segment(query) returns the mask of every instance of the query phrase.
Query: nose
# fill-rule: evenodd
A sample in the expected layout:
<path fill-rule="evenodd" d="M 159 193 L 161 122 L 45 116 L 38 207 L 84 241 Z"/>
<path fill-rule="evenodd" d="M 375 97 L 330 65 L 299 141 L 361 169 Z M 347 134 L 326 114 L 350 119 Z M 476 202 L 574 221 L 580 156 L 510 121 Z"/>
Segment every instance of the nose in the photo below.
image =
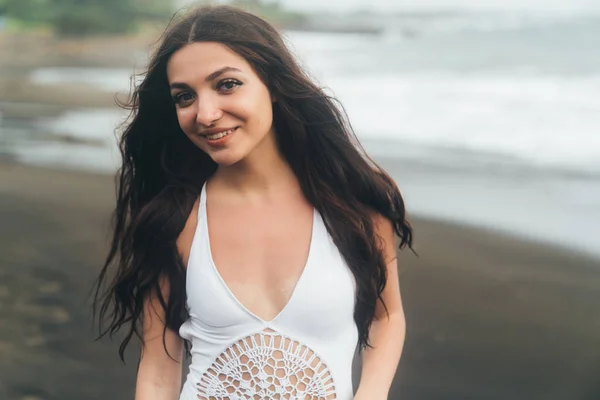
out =
<path fill-rule="evenodd" d="M 204 127 L 208 127 L 214 124 L 218 120 L 222 117 L 223 113 L 219 106 L 218 102 L 211 98 L 211 96 L 205 96 L 202 98 L 198 98 L 197 105 L 197 109 L 196 122 Z"/>

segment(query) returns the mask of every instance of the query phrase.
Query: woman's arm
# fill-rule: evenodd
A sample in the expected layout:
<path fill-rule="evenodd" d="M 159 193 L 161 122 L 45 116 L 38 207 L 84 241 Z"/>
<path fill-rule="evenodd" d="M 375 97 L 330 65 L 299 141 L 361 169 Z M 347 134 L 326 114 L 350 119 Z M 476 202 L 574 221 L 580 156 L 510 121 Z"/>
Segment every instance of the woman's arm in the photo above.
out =
<path fill-rule="evenodd" d="M 183 347 L 183 341 L 176 332 L 166 329 L 165 343 L 169 353 L 168 355 L 163 344 L 164 314 L 156 293 L 145 301 L 143 316 L 142 351 L 137 376 L 135 400 L 177 400 L 180 396 L 182 373 Z M 168 284 L 162 284 L 163 299 L 168 299 Z"/>
<path fill-rule="evenodd" d="M 375 318 L 369 332 L 370 344 L 374 347 L 365 349 L 362 356 L 363 363 L 361 379 L 355 399 L 382 400 L 387 398 L 401 355 L 405 338 L 406 326 L 399 285 L 394 232 L 390 221 L 381 216 L 377 216 L 374 221 L 376 230 L 383 241 L 383 250 L 385 259 L 387 263 L 387 283 L 382 295 L 389 314 L 387 314 L 382 304 L 378 302 Z"/>
<path fill-rule="evenodd" d="M 143 343 L 142 354 L 137 376 L 136 393 L 135 400 L 177 400 L 180 394 L 182 379 L 182 365 L 184 344 L 177 332 L 167 329 L 165 337 L 166 347 L 170 353 L 166 353 L 162 338 L 164 326 L 164 312 L 156 295 L 147 300 L 144 307 L 143 321 Z M 184 265 L 187 265 L 190 250 L 197 224 L 199 198 L 197 199 L 192 209 L 184 227 L 177 240 L 177 250 L 182 258 Z M 164 280 L 161 284 L 161 291 L 164 300 L 169 298 L 169 284 Z"/>

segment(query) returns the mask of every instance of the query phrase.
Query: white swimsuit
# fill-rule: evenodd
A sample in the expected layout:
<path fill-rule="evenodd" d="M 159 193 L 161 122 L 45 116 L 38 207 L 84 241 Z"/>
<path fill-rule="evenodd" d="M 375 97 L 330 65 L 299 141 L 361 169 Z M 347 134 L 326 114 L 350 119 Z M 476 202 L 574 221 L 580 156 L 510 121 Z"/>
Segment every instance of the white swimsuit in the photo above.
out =
<path fill-rule="evenodd" d="M 315 209 L 310 248 L 305 267 L 287 304 L 279 314 L 270 321 L 263 320 L 252 313 L 237 300 L 215 267 L 210 250 L 206 212 L 206 186 L 201 191 L 197 225 L 189 256 L 186 287 L 189 318 L 179 329 L 180 336 L 192 342 L 192 360 L 189 372 L 179 400 L 332 400 L 351 400 L 353 396 L 351 368 L 358 337 L 357 329 L 353 318 L 356 287 L 354 277 L 328 233 L 319 213 Z"/>

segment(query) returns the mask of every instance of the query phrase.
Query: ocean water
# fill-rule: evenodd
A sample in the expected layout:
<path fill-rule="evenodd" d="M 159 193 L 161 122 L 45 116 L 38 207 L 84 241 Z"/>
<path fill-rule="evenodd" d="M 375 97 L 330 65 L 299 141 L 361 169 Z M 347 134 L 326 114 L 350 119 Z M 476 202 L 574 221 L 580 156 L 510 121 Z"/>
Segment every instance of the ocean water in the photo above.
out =
<path fill-rule="evenodd" d="M 407 195 L 409 208 L 418 213 L 492 227 L 600 254 L 600 124 L 600 14 L 520 12 L 468 13 L 441 12 L 392 15 L 376 20 L 386 28 L 382 35 L 338 34 L 285 32 L 288 44 L 314 79 L 341 101 L 358 136 L 370 153 L 379 158 L 400 160 L 405 168 L 395 173 Z M 57 119 L 43 121 L 43 126 L 50 131 L 99 140 L 104 145 L 86 149 L 52 143 L 18 146 L 15 151 L 29 162 L 69 164 L 92 169 L 113 170 L 117 163 L 113 130 L 126 114 L 118 110 L 74 110 Z M 91 83 L 112 91 L 127 91 L 132 70 L 126 69 L 71 69 L 37 69 L 30 78 L 37 82 L 79 81 Z"/>
<path fill-rule="evenodd" d="M 331 89 L 344 105 L 358 134 L 366 140 L 378 137 L 398 146 L 388 145 L 382 150 L 392 154 L 402 153 L 404 145 L 421 146 L 436 153 L 441 149 L 487 153 L 542 167 L 553 167 L 584 172 L 600 172 L 600 63 L 600 16 L 560 15 L 533 16 L 528 14 L 477 14 L 451 15 L 391 19 L 386 22 L 389 27 L 385 36 L 333 36 L 323 39 L 317 34 L 288 34 L 290 42 L 318 80 Z"/>
<path fill-rule="evenodd" d="M 373 142 L 372 151 L 390 156 L 401 156 L 418 148 L 422 156 L 429 151 L 435 157 L 444 151 L 485 154 L 502 158 L 502 162 L 514 162 L 587 173 L 600 173 L 600 50 L 600 15 L 563 14 L 497 13 L 432 13 L 390 17 L 380 22 L 386 26 L 384 35 L 336 34 L 285 32 L 289 45 L 313 77 L 343 104 L 359 137 L 366 142 Z M 30 78 L 39 83 L 65 81 L 90 83 L 112 91 L 128 91 L 132 69 L 114 69 L 48 68 L 35 71 Z M 96 112 L 73 112 L 55 122 L 62 126 L 80 126 L 76 119 L 95 118 Z M 87 135 L 87 131 L 75 128 L 73 134 Z M 122 114 L 115 110 L 113 120 L 122 120 Z M 385 142 L 385 146 L 377 146 L 376 142 Z"/>

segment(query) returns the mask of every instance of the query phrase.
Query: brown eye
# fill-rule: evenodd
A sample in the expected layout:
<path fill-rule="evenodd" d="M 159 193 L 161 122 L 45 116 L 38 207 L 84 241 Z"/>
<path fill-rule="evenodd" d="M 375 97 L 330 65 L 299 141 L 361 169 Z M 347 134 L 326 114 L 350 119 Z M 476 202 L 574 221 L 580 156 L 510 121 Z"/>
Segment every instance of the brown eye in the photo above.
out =
<path fill-rule="evenodd" d="M 217 85 L 217 89 L 224 91 L 231 91 L 237 87 L 242 85 L 242 83 L 236 80 L 230 79 L 222 81 Z"/>
<path fill-rule="evenodd" d="M 180 92 L 173 96 L 173 99 L 174 103 L 180 106 L 185 104 L 188 103 L 193 100 L 193 96 L 191 93 L 187 92 Z"/>

